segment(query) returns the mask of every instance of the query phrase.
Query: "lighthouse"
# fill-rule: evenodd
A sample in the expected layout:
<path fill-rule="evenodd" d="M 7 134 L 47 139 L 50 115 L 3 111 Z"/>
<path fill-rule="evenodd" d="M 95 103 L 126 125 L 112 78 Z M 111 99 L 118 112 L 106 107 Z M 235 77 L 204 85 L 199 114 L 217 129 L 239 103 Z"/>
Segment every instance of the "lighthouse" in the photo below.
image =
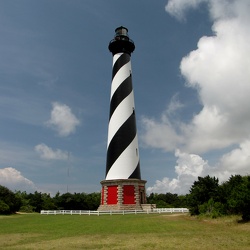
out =
<path fill-rule="evenodd" d="M 146 181 L 141 179 L 140 162 L 139 156 L 138 139 L 136 125 L 134 95 L 132 83 L 131 54 L 135 49 L 134 43 L 129 37 L 127 28 L 121 26 L 116 29 L 114 39 L 111 40 L 108 47 L 113 56 L 112 78 L 110 100 L 110 107 L 108 131 L 107 150 L 106 167 L 105 180 L 101 181 L 102 188 L 101 195 L 101 203 L 98 210 L 142 210 L 142 206 L 146 203 L 145 185 Z"/>

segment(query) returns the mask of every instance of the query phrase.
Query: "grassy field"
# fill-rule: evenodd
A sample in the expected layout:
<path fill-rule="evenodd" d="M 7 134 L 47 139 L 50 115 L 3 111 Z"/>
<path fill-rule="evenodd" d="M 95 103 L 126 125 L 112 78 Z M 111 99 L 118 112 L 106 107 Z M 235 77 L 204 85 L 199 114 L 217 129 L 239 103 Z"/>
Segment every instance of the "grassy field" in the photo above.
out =
<path fill-rule="evenodd" d="M 23 214 L 22 215 L 4 216 L 0 216 L 0 249 L 59 249 L 110 249 L 121 249 L 137 250 L 144 249 L 148 250 L 153 249 L 212 249 L 250 249 L 250 223 L 237 223 L 237 217 L 228 217 L 221 219 L 212 220 L 208 219 L 199 219 L 182 214 L 182 215 L 155 214 L 151 215 L 143 214 L 139 215 L 104 215 L 100 216 L 74 215 L 57 215 Z"/>

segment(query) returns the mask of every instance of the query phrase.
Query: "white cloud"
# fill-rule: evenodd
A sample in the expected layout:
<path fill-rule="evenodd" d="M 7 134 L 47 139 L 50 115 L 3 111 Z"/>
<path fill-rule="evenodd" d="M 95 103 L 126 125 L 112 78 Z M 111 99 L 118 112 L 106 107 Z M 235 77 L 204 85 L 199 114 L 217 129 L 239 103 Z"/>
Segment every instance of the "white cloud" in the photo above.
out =
<path fill-rule="evenodd" d="M 179 187 L 179 180 L 174 178 L 175 179 L 170 180 L 169 178 L 165 177 L 160 181 L 161 180 L 156 180 L 155 184 L 151 187 L 148 187 L 147 189 L 147 193 L 169 193 L 167 192 L 173 193 L 177 193 L 177 187 Z"/>
<path fill-rule="evenodd" d="M 180 68 L 183 75 L 186 79 L 189 86 L 196 89 L 204 108 L 194 118 L 187 133 L 191 147 L 194 150 L 200 147 L 200 143 L 194 146 L 194 141 L 198 141 L 199 138 L 203 141 L 212 139 L 212 143 L 203 149 L 205 150 L 214 149 L 229 146 L 236 143 L 240 143 L 250 136 L 249 128 L 250 124 L 250 117 L 247 109 L 250 105 L 250 100 L 249 96 L 250 90 L 250 86 L 249 82 L 250 76 L 250 60 L 246 55 L 250 54 L 250 32 L 249 28 L 250 20 L 249 14 L 250 9 L 250 5 L 249 1 L 240 0 L 242 1 L 233 1 L 229 2 L 226 9 L 224 1 L 212 1 L 212 14 L 219 18 L 214 22 L 213 29 L 216 36 L 210 37 L 204 37 L 199 40 L 197 50 L 191 52 L 187 57 L 183 58 Z M 226 12 L 232 13 L 229 16 L 225 17 Z"/>
<path fill-rule="evenodd" d="M 181 60 L 180 69 L 182 74 L 186 80 L 186 85 L 196 90 L 202 106 L 201 111 L 195 114 L 190 122 L 185 123 L 171 119 L 168 109 L 163 112 L 164 119 L 157 120 L 152 118 L 144 117 L 143 120 L 145 131 L 143 139 L 146 145 L 161 148 L 169 151 L 179 148 L 186 152 L 193 152 L 198 153 L 207 152 L 211 150 L 220 149 L 239 144 L 250 137 L 250 118 L 247 107 L 250 107 L 250 86 L 249 82 L 250 76 L 250 61 L 247 55 L 250 54 L 250 18 L 249 14 L 250 10 L 250 2 L 245 0 L 233 1 L 217 1 L 209 0 L 208 3 L 210 14 L 213 19 L 213 26 L 214 36 L 209 37 L 205 36 L 198 41 L 197 49 L 191 52 Z M 177 1 L 171 0 L 167 6 L 173 5 L 177 10 L 182 9 L 188 4 L 196 6 L 200 1 Z"/>
<path fill-rule="evenodd" d="M 209 1 L 207 0 L 169 0 L 167 6 L 166 4 L 165 10 L 171 15 L 177 18 L 177 19 L 182 20 L 185 18 L 185 14 L 188 10 L 197 8 L 200 3 Z"/>
<path fill-rule="evenodd" d="M 175 170 L 177 177 L 171 180 L 165 176 L 161 181 L 157 180 L 155 184 L 147 189 L 148 192 L 163 193 L 172 192 L 170 193 L 186 194 L 191 186 L 198 176 L 204 176 L 209 166 L 207 162 L 202 159 L 199 155 L 185 153 L 180 151 L 181 150 L 176 150 L 175 155 L 178 159 L 177 160 L 177 165 L 175 166 Z"/>
<path fill-rule="evenodd" d="M 141 121 L 144 130 L 143 135 L 140 140 L 144 143 L 144 145 L 155 148 L 163 149 L 167 151 L 173 151 L 177 145 L 181 140 L 181 137 L 177 135 L 175 129 L 172 125 L 169 120 L 164 120 L 157 121 L 154 119 L 143 117 Z"/>
<path fill-rule="evenodd" d="M 169 115 L 173 114 L 174 113 L 180 109 L 182 109 L 184 106 L 180 101 L 178 98 L 178 94 L 175 94 L 171 99 L 166 111 L 166 114 Z"/>
<path fill-rule="evenodd" d="M 46 145 L 42 143 L 35 146 L 35 150 L 38 154 L 39 152 L 40 157 L 47 160 L 66 160 L 68 157 L 68 152 L 65 152 L 59 149 L 54 150 Z"/>
<path fill-rule="evenodd" d="M 70 108 L 67 105 L 58 103 L 59 102 L 55 102 L 53 103 L 52 104 L 53 108 L 52 108 L 50 120 L 46 122 L 47 126 L 48 126 L 56 130 L 59 135 L 63 137 L 67 136 L 74 132 L 75 132 L 76 126 L 80 125 L 80 121 L 77 118 L 72 112 Z"/>
<path fill-rule="evenodd" d="M 24 177 L 19 171 L 14 168 L 10 167 L 8 167 L 6 168 L 0 169 L 0 184 L 14 191 L 17 190 L 29 192 L 33 192 L 37 190 L 37 189 L 34 183 L 30 180 Z"/>
<path fill-rule="evenodd" d="M 177 158 L 175 170 L 177 177 L 172 179 L 165 177 L 161 180 L 157 180 L 153 186 L 147 189 L 148 192 L 163 193 L 172 192 L 170 193 L 187 194 L 191 186 L 198 176 L 204 176 L 208 175 L 217 177 L 221 183 L 228 180 L 231 175 L 239 174 L 244 175 L 250 175 L 249 165 L 250 167 L 250 139 L 240 144 L 240 146 L 221 156 L 218 162 L 215 166 L 212 166 L 199 155 L 180 152 L 180 150 L 176 150 L 175 155 Z"/>
<path fill-rule="evenodd" d="M 227 171 L 231 173 L 229 174 L 236 174 L 249 175 L 250 173 L 250 168 L 249 170 L 250 162 L 250 139 L 246 141 L 242 142 L 239 147 L 234 149 L 230 152 L 223 155 L 220 160 L 217 167 L 218 171 Z"/>
<path fill-rule="evenodd" d="M 144 116 L 141 120 L 143 128 L 143 135 L 140 140 L 146 145 L 157 148 L 161 148 L 167 151 L 172 151 L 176 148 L 178 144 L 182 144 L 182 137 L 177 134 L 176 127 L 178 123 L 173 124 L 170 118 L 177 110 L 181 109 L 184 105 L 177 99 L 177 95 L 174 95 L 169 104 L 165 112 L 161 116 L 160 121 L 155 120 L 157 119 L 149 118 Z"/>
<path fill-rule="evenodd" d="M 177 177 L 171 180 L 166 177 L 161 181 L 157 181 L 149 190 L 175 191 L 180 192 L 185 189 L 186 184 L 194 181 L 198 175 L 203 176 L 207 174 L 217 176 L 220 181 L 225 181 L 233 174 L 249 175 L 250 157 L 250 119 L 248 107 L 250 107 L 250 60 L 248 56 L 250 52 L 250 2 L 246 0 L 223 0 L 219 1 L 213 0 L 200 1 L 180 0 L 170 0 L 166 7 L 166 11 L 182 20 L 187 10 L 198 7 L 200 3 L 206 2 L 213 25 L 212 29 L 215 35 L 201 37 L 197 44 L 197 48 L 182 59 L 180 66 L 181 73 L 186 80 L 186 85 L 196 90 L 202 107 L 200 111 L 194 115 L 191 121 L 186 123 L 179 121 L 169 115 L 168 109 L 163 112 L 164 119 L 143 118 L 144 132 L 142 139 L 146 146 L 160 148 L 169 151 L 173 151 L 177 148 L 186 153 L 181 153 L 177 149 L 176 154 L 178 158 L 175 170 Z M 221 148 L 225 152 L 214 166 L 210 166 L 198 154 L 207 153 Z M 231 152 L 226 152 L 227 148 L 231 148 Z M 173 188 L 173 182 L 178 184 Z"/>
<path fill-rule="evenodd" d="M 197 49 L 191 52 L 181 60 L 180 69 L 182 74 L 186 80 L 186 85 L 196 90 L 202 106 L 200 112 L 195 114 L 191 122 L 187 123 L 177 122 L 169 117 L 168 109 L 162 113 L 168 117 L 159 121 L 144 117 L 143 122 L 145 125 L 145 135 L 142 137 L 146 144 L 154 146 L 160 134 L 161 134 L 160 142 L 158 147 L 168 150 L 172 150 L 177 147 L 185 151 L 198 153 L 207 152 L 211 150 L 224 148 L 235 144 L 239 144 L 244 140 L 250 137 L 250 118 L 247 107 L 250 107 L 250 86 L 249 82 L 250 76 L 250 60 L 246 55 L 250 54 L 250 28 L 249 30 L 250 18 L 249 14 L 250 8 L 250 2 L 245 0 L 233 1 L 217 1 L 211 0 L 206 2 L 208 3 L 210 15 L 214 23 L 212 28 L 215 35 L 210 37 L 204 36 L 198 42 Z M 196 7 L 203 1 L 184 1 L 173 0 L 168 2 L 167 8 L 168 12 L 174 13 L 180 11 L 184 14 L 187 7 Z M 172 147 L 169 146 L 169 140 L 171 143 Z"/>

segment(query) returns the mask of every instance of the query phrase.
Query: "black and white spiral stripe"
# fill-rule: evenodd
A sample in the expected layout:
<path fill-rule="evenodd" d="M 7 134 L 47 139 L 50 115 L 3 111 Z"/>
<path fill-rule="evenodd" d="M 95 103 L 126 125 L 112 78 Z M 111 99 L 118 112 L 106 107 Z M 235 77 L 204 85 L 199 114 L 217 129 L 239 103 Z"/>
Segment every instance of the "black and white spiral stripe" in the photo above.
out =
<path fill-rule="evenodd" d="M 132 178 L 141 179 L 140 172 L 139 154 L 135 115 L 134 96 L 132 84 L 130 55 L 126 53 L 118 53 L 113 56 L 113 69 L 111 91 L 109 124 L 108 133 L 107 153 L 106 174 L 106 180 L 117 179 L 127 179 Z"/>

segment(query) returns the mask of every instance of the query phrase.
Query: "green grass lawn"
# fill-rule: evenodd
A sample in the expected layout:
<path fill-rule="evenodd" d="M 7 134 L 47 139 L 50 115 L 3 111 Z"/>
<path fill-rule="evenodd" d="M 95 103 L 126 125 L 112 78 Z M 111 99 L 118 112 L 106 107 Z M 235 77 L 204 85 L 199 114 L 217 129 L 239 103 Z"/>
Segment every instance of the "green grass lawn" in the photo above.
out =
<path fill-rule="evenodd" d="M 250 223 L 237 223 L 237 217 L 228 217 L 214 220 L 208 219 L 198 219 L 185 214 L 179 215 L 157 214 L 117 215 L 87 216 L 89 215 L 57 215 L 21 214 L 23 215 L 4 216 L 0 216 L 0 249 L 62 249 L 127 249 L 131 250 L 150 249 L 219 249 L 250 249 Z"/>

